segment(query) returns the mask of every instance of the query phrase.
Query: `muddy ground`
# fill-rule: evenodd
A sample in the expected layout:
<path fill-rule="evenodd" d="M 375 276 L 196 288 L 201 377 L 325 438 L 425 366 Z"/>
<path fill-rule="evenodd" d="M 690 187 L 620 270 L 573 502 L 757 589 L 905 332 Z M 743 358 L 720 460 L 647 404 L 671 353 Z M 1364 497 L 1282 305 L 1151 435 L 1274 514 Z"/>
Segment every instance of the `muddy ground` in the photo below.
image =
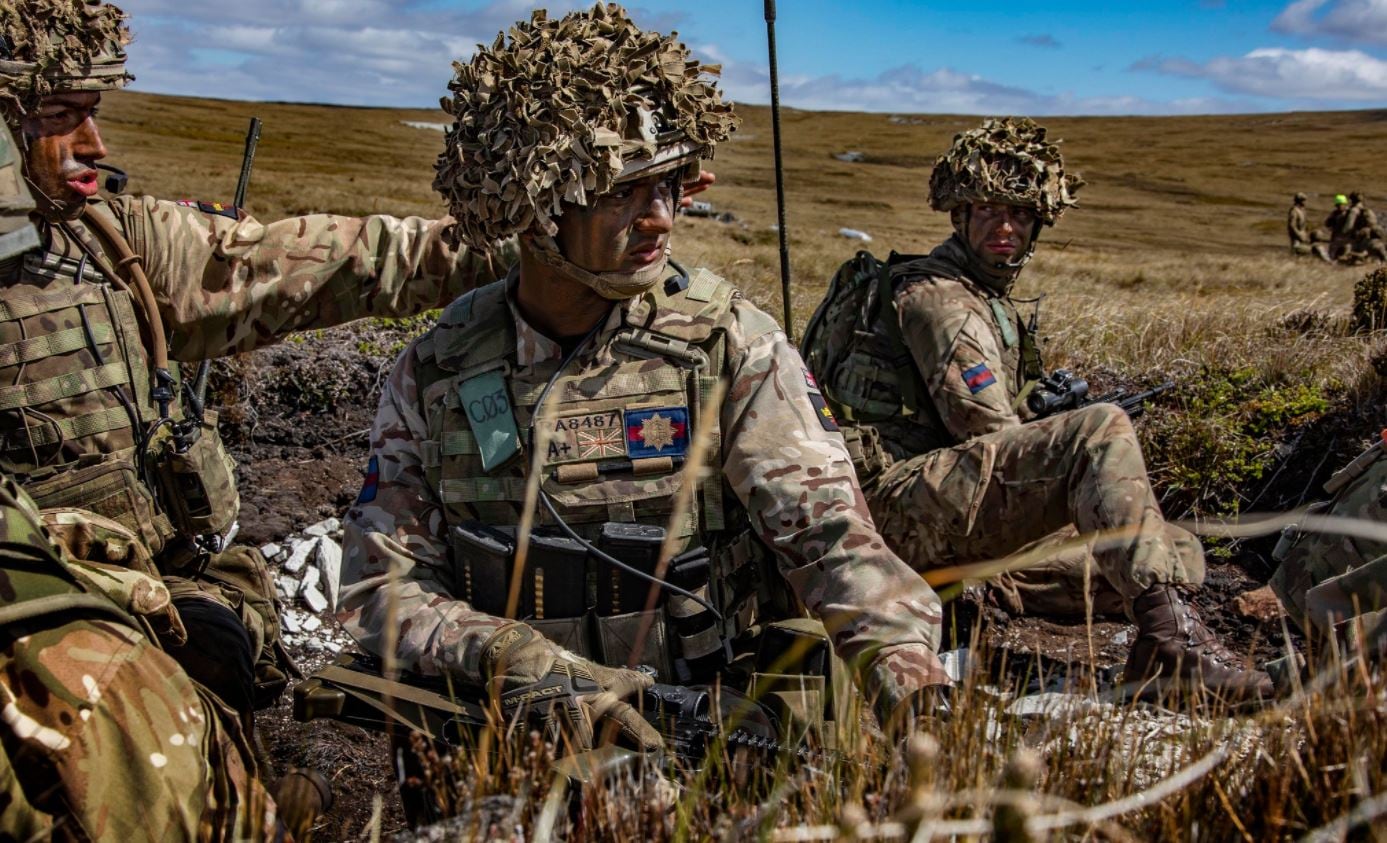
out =
<path fill-rule="evenodd" d="M 221 412 L 222 433 L 236 459 L 242 500 L 239 541 L 257 545 L 280 541 L 329 516 L 340 516 L 355 498 L 361 482 L 371 420 L 382 383 L 396 354 L 419 329 L 360 322 L 354 326 L 302 335 L 291 342 L 216 364 L 212 384 Z M 289 693 L 276 706 L 258 714 L 258 735 L 276 767 L 309 766 L 329 777 L 336 789 L 336 804 L 320 824 L 316 840 L 360 839 L 378 811 L 381 832 L 388 833 L 404 828 L 385 737 L 343 724 L 321 721 L 303 725 L 292 719 Z M 965 612 L 966 618 L 981 618 L 990 641 L 1018 659 L 1043 653 L 1049 666 L 1081 670 L 1090 663 L 1102 681 L 1121 668 L 1134 628 L 1119 618 L 1094 623 L 1095 650 L 1091 663 L 1083 624 L 1013 617 L 982 605 Z M 1254 652 L 1262 659 L 1274 657 L 1283 645 L 1280 619 L 1255 610 L 1242 595 L 1262 585 L 1270 573 L 1266 541 L 1236 547 L 1221 558 L 1211 558 L 1208 580 L 1195 601 L 1209 622 L 1236 652 Z M 1285 470 L 1285 488 L 1272 491 L 1271 498 L 1293 497 L 1325 469 L 1310 466 Z M 293 653 L 308 672 L 330 660 L 331 653 L 299 647 Z M 329 630 L 338 630 L 333 620 L 323 617 Z"/>

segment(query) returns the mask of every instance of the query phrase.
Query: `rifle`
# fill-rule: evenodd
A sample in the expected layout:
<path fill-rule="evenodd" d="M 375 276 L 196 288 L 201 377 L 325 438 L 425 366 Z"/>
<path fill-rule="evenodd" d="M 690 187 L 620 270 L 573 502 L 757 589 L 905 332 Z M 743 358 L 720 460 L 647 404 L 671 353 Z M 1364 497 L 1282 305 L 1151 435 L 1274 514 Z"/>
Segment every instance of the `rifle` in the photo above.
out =
<path fill-rule="evenodd" d="M 1098 403 L 1113 403 L 1134 419 L 1144 413 L 1146 401 L 1175 388 L 1175 382 L 1167 381 L 1155 387 L 1130 396 L 1124 388 L 1093 398 L 1089 397 L 1090 386 L 1086 380 L 1065 369 L 1060 369 L 1038 381 L 1026 398 L 1026 405 L 1036 419 L 1045 418 L 1057 413 Z"/>
<path fill-rule="evenodd" d="M 262 124 L 258 117 L 251 117 L 244 145 L 242 164 L 233 200 L 234 207 L 239 208 L 243 206 L 252 172 Z M 199 423 L 204 413 L 207 385 L 210 372 L 211 360 L 203 360 L 199 365 L 196 375 L 191 385 L 185 382 L 183 386 L 185 399 Z"/>
<path fill-rule="evenodd" d="M 326 717 L 375 731 L 400 730 L 418 732 L 428 739 L 457 747 L 477 747 L 480 733 L 499 724 L 486 705 L 461 695 L 466 692 L 444 680 L 407 673 L 394 681 L 383 676 L 377 660 L 358 655 L 345 655 L 296 685 L 293 691 L 293 717 L 301 723 Z M 662 734 L 672 760 L 683 770 L 701 770 L 712 751 L 744 749 L 773 756 L 789 753 L 776 741 L 777 725 L 774 716 L 760 704 L 725 689 L 716 697 L 708 688 L 655 684 L 642 693 L 637 709 Z M 725 730 L 722 722 L 736 724 Z"/>

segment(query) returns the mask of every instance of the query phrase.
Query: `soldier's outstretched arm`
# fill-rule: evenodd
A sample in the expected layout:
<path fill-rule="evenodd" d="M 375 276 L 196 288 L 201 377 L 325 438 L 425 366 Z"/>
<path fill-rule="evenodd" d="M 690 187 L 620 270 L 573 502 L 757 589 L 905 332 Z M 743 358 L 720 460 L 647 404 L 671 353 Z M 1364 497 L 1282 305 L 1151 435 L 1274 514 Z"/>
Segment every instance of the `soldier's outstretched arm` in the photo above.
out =
<path fill-rule="evenodd" d="M 959 285 L 914 284 L 898 292 L 896 299 L 903 338 L 926 384 L 931 401 L 951 434 L 960 442 L 1022 423 L 1011 403 L 1014 392 L 1004 382 L 1006 375 L 996 337 L 988 321 L 992 317 L 980 299 Z"/>
<path fill-rule="evenodd" d="M 366 483 L 346 518 L 341 599 L 337 618 L 364 648 L 382 657 L 392 634 L 396 637 L 394 652 L 398 667 L 433 676 L 448 674 L 479 685 L 482 681 L 480 665 L 483 644 L 498 629 L 511 622 L 474 610 L 467 602 L 453 598 L 455 584 L 449 566 L 442 504 L 425 478 L 421 443 L 430 438 L 415 375 L 416 345 L 411 345 L 400 357 L 385 384 L 372 431 Z"/>
<path fill-rule="evenodd" d="M 887 547 L 875 528 L 840 432 L 802 360 L 770 317 L 741 303 L 727 344 L 732 375 L 721 416 L 725 476 L 752 519 L 752 527 L 774 552 L 781 572 L 801 602 L 824 624 L 839 655 L 859 669 L 868 697 L 888 696 L 895 700 L 929 685 L 948 683 L 935 655 L 939 643 L 943 609 L 932 588 Z"/>
<path fill-rule="evenodd" d="M 384 216 L 352 217 L 318 214 L 264 223 L 206 203 L 183 203 L 123 196 L 109 204 L 136 253 L 141 255 L 170 333 L 170 356 L 180 360 L 195 360 L 246 351 L 277 341 L 293 331 L 331 326 L 366 317 L 400 317 L 443 306 L 464 291 L 502 276 L 516 257 L 512 243 L 489 255 L 447 245 L 444 235 L 452 221 Z"/>

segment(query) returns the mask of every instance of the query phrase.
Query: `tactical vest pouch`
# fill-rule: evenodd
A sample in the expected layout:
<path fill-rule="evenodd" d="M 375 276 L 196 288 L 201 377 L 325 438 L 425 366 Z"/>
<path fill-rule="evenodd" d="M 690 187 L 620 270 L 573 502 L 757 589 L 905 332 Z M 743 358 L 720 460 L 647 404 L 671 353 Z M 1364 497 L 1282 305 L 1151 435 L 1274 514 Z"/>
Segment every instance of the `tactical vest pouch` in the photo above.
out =
<path fill-rule="evenodd" d="M 646 665 L 655 669 L 658 682 L 669 682 L 673 676 L 665 612 L 658 608 L 650 612 L 636 612 L 596 618 L 596 623 L 602 663 L 612 666 Z M 640 636 L 642 625 L 649 625 L 643 640 Z"/>
<path fill-rule="evenodd" d="M 868 426 L 852 425 L 843 427 L 842 433 L 855 471 L 860 482 L 864 484 L 892 464 L 892 457 L 882 447 L 879 434 L 875 428 Z"/>
<path fill-rule="evenodd" d="M 666 532 L 659 526 L 612 522 L 603 524 L 598 544 L 600 550 L 636 569 L 651 575 L 655 573 Z M 645 608 L 650 590 L 656 587 L 651 582 L 599 559 L 597 570 L 597 613 L 603 617 Z"/>
<path fill-rule="evenodd" d="M 40 509 L 86 510 L 114 521 L 134 535 L 147 546 L 151 557 L 157 557 L 174 533 L 169 520 L 158 512 L 151 494 L 140 480 L 132 461 L 109 457 L 91 465 L 74 468 L 24 486 Z"/>
<path fill-rule="evenodd" d="M 583 615 L 578 617 L 551 619 L 532 619 L 525 622 L 550 641 L 584 658 L 592 660 L 600 660 L 600 656 L 593 645 L 589 629 L 589 616 Z"/>
<path fill-rule="evenodd" d="M 586 548 L 572 539 L 537 530 L 532 532 L 516 605 L 508 615 L 515 554 L 514 528 L 497 528 L 473 520 L 451 528 L 450 538 L 456 582 L 461 585 L 462 595 L 477 610 L 490 614 L 528 620 L 570 619 L 585 614 L 590 604 L 587 578 L 588 556 Z"/>
<path fill-rule="evenodd" d="M 184 536 L 226 536 L 239 512 L 239 499 L 234 478 L 234 464 L 222 445 L 217 426 L 217 414 L 207 410 L 198 435 L 186 451 L 177 453 L 172 438 L 165 438 L 157 445 L 156 472 L 163 507 L 174 527 Z"/>

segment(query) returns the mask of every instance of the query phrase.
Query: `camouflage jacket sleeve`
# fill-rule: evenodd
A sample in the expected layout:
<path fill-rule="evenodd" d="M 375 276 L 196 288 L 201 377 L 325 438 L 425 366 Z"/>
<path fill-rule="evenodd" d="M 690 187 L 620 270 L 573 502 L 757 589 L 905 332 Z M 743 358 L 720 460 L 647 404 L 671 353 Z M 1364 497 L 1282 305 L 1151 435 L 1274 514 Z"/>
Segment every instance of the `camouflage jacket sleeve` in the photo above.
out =
<path fill-rule="evenodd" d="M 272 343 L 295 330 L 328 327 L 361 318 L 406 316 L 442 306 L 466 290 L 495 279 L 515 259 L 512 246 L 493 256 L 447 247 L 442 236 L 452 221 L 372 216 L 358 218 L 321 214 L 264 223 L 203 203 L 180 203 L 144 198 L 120 198 L 106 206 L 114 214 L 136 253 L 144 256 L 144 264 L 170 334 L 170 356 L 177 360 L 196 360 L 244 351 Z"/>
<path fill-rule="evenodd" d="M 416 389 L 415 368 L 417 355 L 413 344 L 400 357 L 383 390 L 372 433 L 367 485 L 347 515 L 344 538 L 344 562 L 338 619 L 363 647 L 382 658 L 391 648 L 390 636 L 396 636 L 393 648 L 398 667 L 433 676 L 447 674 L 469 683 L 481 684 L 480 657 L 484 640 L 508 621 L 474 610 L 469 604 L 453 597 L 455 584 L 447 563 L 446 527 L 442 503 L 425 479 L 420 443 L 429 438 L 422 397 Z"/>
<path fill-rule="evenodd" d="M 725 478 L 752 518 L 752 527 L 774 552 L 780 569 L 801 602 L 827 627 L 838 653 L 850 663 L 862 664 L 887 645 L 924 645 L 932 651 L 938 646 L 942 607 L 932 589 L 884 544 L 871 518 L 841 435 L 800 357 L 773 320 L 749 304 L 738 301 L 727 342 L 731 378 L 721 416 Z"/>
<path fill-rule="evenodd" d="M 960 442 L 1022 423 L 1013 405 L 1017 386 L 1010 384 L 992 314 L 983 298 L 955 280 L 928 279 L 904 285 L 897 291 L 896 300 L 903 338 L 928 390 L 930 399 L 949 432 Z"/>

